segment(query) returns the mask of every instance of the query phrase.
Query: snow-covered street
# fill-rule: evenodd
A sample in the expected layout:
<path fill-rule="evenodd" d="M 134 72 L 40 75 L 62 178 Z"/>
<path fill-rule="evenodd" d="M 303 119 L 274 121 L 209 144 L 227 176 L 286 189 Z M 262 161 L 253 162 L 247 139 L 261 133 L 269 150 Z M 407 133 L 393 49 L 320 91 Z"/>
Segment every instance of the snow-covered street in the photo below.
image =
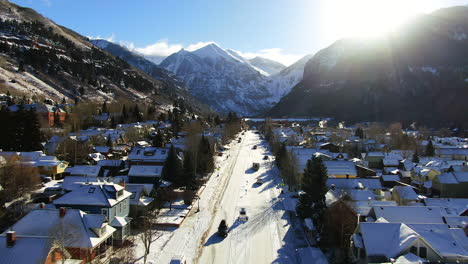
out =
<path fill-rule="evenodd" d="M 200 212 L 194 213 L 187 217 L 181 227 L 172 231 L 166 231 L 164 235 L 152 244 L 147 263 L 169 263 L 173 256 L 184 256 L 189 263 L 300 263 L 296 256 L 296 248 L 307 246 L 300 229 L 291 227 L 291 214 L 285 210 L 285 201 L 290 202 L 286 194 L 280 194 L 278 170 L 275 166 L 266 142 L 261 140 L 260 136 L 249 130 L 242 137 L 241 143 L 233 142 L 230 148 L 217 162 L 220 169 L 213 174 L 200 198 Z M 216 234 L 219 223 L 224 218 L 229 226 L 229 235 L 225 238 L 221 238 Z M 238 221 L 239 211 L 242 207 L 246 208 L 249 220 L 244 222 Z M 260 163 L 260 168 L 257 172 L 251 168 L 254 161 Z M 257 178 L 262 178 L 263 184 L 256 184 Z M 141 248 L 137 247 L 137 255 L 141 255 Z M 265 155 L 269 156 L 269 160 L 262 160 Z M 258 145 L 257 149 L 253 149 L 254 145 Z"/>
<path fill-rule="evenodd" d="M 243 138 L 239 151 L 232 161 L 230 169 L 224 172 L 231 175 L 230 180 L 215 212 L 212 223 L 208 231 L 208 235 L 204 241 L 201 254 L 194 262 L 199 263 L 294 263 L 299 262 L 296 258 L 295 249 L 299 246 L 306 246 L 295 238 L 294 229 L 290 226 L 289 213 L 284 210 L 283 198 L 280 194 L 278 170 L 274 167 L 271 154 L 268 149 L 266 142 L 261 140 L 258 135 L 248 130 Z M 230 227 L 228 236 L 224 239 L 216 234 L 219 223 L 224 218 Z M 238 221 L 239 211 L 242 207 L 246 208 L 249 221 Z M 251 168 L 254 161 L 260 163 L 260 168 L 257 172 Z M 262 178 L 263 184 L 255 184 L 258 178 Z M 269 160 L 262 160 L 265 155 L 269 156 Z M 257 149 L 252 148 L 257 144 Z"/>

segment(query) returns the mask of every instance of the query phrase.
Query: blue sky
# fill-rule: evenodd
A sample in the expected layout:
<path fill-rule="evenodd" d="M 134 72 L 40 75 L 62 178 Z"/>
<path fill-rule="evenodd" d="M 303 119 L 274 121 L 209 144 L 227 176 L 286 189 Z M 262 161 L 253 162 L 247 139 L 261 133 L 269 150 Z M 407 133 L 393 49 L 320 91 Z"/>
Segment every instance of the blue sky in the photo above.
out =
<path fill-rule="evenodd" d="M 216 42 L 222 47 L 239 51 L 247 57 L 259 55 L 277 60 L 286 64 L 290 64 L 304 55 L 311 54 L 331 44 L 336 40 L 355 32 L 349 28 L 356 17 L 364 17 L 368 14 L 377 13 L 376 6 L 369 7 L 369 0 L 197 0 L 27 0 L 12 0 L 17 4 L 33 8 L 58 23 L 72 29 L 85 36 L 105 38 L 118 43 L 123 43 L 146 55 L 159 55 L 166 56 L 183 48 L 193 50 L 209 42 Z M 446 6 L 468 4 L 468 0 L 410 0 L 413 4 L 410 9 L 404 1 L 392 0 L 379 2 L 391 2 L 396 11 L 409 10 L 414 13 L 427 12 Z M 366 24 L 355 24 L 353 28 L 365 28 L 364 35 L 367 31 Z M 399 20 L 397 16 L 386 18 L 393 22 Z M 380 0 L 372 0 L 372 4 Z"/>

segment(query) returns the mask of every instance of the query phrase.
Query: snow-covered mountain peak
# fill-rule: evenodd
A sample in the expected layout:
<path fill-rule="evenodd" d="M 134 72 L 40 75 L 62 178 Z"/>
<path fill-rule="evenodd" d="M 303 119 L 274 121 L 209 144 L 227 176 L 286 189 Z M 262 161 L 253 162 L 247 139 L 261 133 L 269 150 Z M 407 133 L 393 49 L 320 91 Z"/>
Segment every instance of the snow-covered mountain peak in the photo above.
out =
<path fill-rule="evenodd" d="M 232 59 L 232 56 L 231 56 L 224 50 L 216 44 L 212 43 L 207 45 L 192 52 L 192 54 L 196 55 L 201 58 L 203 59 L 208 58 L 212 59 L 216 59 L 221 57 L 227 59 Z"/>

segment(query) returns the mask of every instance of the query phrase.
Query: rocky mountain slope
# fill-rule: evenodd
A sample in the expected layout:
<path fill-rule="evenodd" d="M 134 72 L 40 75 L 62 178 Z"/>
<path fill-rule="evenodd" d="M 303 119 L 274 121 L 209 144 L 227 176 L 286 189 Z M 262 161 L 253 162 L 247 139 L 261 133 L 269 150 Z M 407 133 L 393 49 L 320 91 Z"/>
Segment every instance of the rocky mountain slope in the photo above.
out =
<path fill-rule="evenodd" d="M 250 64 L 268 74 L 269 75 L 273 75 L 278 73 L 285 68 L 286 68 L 286 66 L 280 63 L 266 58 L 260 57 L 258 57 L 258 56 L 254 58 L 249 60 Z"/>
<path fill-rule="evenodd" d="M 233 111 L 243 115 L 247 115 L 261 112 L 271 107 L 272 103 L 270 99 L 271 95 L 267 87 L 268 77 L 263 75 L 252 67 L 237 54 L 233 51 L 227 52 L 215 44 L 210 44 L 192 52 L 183 50 L 171 55 L 159 65 L 174 73 L 185 81 L 192 95 L 221 112 L 228 113 L 226 112 Z"/>
<path fill-rule="evenodd" d="M 389 34 L 383 39 L 363 40 L 343 39 L 317 53 L 305 66 L 303 80 L 268 113 L 273 116 L 326 116 L 355 121 L 421 121 L 429 123 L 446 122 L 467 122 L 466 115 L 468 108 L 466 101 L 468 94 L 468 15 L 468 7 L 453 7 L 415 18 L 395 33 Z"/>
<path fill-rule="evenodd" d="M 174 99 L 184 100 L 183 87 L 179 85 L 172 75 L 162 70 L 158 79 L 153 78 L 144 72 L 133 67 L 126 62 L 111 55 L 90 43 L 88 39 L 71 30 L 58 25 L 31 9 L 18 6 L 7 1 L 0 1 L 0 87 L 3 92 L 15 90 L 31 96 L 48 98 L 60 100 L 64 97 L 70 100 L 91 100 L 102 101 L 122 97 L 138 100 L 151 101 L 162 107 L 171 104 Z"/>
<path fill-rule="evenodd" d="M 191 52 L 183 50 L 171 55 L 167 58 L 159 65 L 172 72 L 185 81 L 192 95 L 221 112 L 226 113 L 231 111 L 236 112 L 242 115 L 256 115 L 264 112 L 272 106 L 297 83 L 302 75 L 304 62 L 285 68 L 280 72 L 271 76 L 263 70 L 256 66 L 233 50 L 225 50 L 213 43 L 199 49 Z"/>

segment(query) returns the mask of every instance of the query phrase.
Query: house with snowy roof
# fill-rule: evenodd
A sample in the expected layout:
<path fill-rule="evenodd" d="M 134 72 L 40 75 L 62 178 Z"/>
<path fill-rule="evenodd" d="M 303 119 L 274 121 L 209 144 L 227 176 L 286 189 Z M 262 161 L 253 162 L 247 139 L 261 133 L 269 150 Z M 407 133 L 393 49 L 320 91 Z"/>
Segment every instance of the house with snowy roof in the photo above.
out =
<path fill-rule="evenodd" d="M 169 150 L 165 148 L 147 147 L 143 147 L 135 146 L 131 151 L 128 156 L 128 160 L 130 165 L 157 165 L 161 166 L 165 164 L 169 151 Z"/>
<path fill-rule="evenodd" d="M 355 165 L 352 161 L 338 160 L 325 160 L 327 161 L 323 161 L 323 163 L 327 169 L 327 171 L 328 177 L 333 178 L 356 178 L 358 173 L 357 172 Z"/>
<path fill-rule="evenodd" d="M 450 159 L 453 160 L 461 160 L 468 161 L 468 148 L 436 148 L 435 150 L 435 154 L 437 157 Z"/>
<path fill-rule="evenodd" d="M 102 262 L 108 261 L 113 251 L 113 242 L 112 238 L 116 228 L 111 227 L 104 216 L 99 214 L 88 214 L 80 210 L 60 208 L 61 209 L 36 209 L 31 211 L 12 226 L 5 232 L 0 235 L 0 263 L 10 264 L 23 263 L 54 263 L 63 259 L 69 259 L 80 260 L 80 263 L 87 263 L 98 259 Z"/>
<path fill-rule="evenodd" d="M 119 241 L 125 239 L 130 233 L 130 220 L 129 216 L 130 208 L 130 199 L 131 193 L 127 191 L 121 186 L 117 184 L 105 182 L 91 182 L 79 184 L 70 192 L 55 200 L 53 204 L 57 207 L 62 207 L 78 209 L 95 214 L 103 214 L 109 222 L 111 226 L 117 229 L 114 235 L 114 239 Z"/>
<path fill-rule="evenodd" d="M 33 151 L 31 152 L 0 152 L 0 156 L 11 162 L 19 162 L 23 165 L 37 168 L 39 173 L 53 179 L 61 179 L 65 171 L 68 166 L 68 162 L 59 160 L 54 156 L 50 156 L 44 155 L 42 151 Z"/>
<path fill-rule="evenodd" d="M 447 172 L 436 176 L 433 181 L 433 185 L 432 186 L 434 193 L 438 195 L 443 198 L 468 198 L 468 192 L 466 191 L 468 188 L 468 172 Z"/>
<path fill-rule="evenodd" d="M 407 205 L 418 202 L 419 201 L 419 197 L 416 192 L 415 193 L 414 187 L 405 185 L 403 186 L 397 185 L 399 186 L 394 186 L 391 191 L 392 199 L 396 201 L 399 205 Z"/>
<path fill-rule="evenodd" d="M 65 171 L 66 176 L 67 175 L 74 176 L 95 177 L 101 177 L 106 175 L 103 175 L 103 170 L 101 166 L 93 165 L 76 165 L 72 167 L 68 167 Z"/>
<path fill-rule="evenodd" d="M 427 206 L 434 206 L 442 208 L 442 212 L 441 210 L 443 216 L 468 216 L 468 199 L 462 198 L 425 198 L 423 203 Z"/>
<path fill-rule="evenodd" d="M 364 263 L 388 263 L 400 257 L 410 253 L 428 262 L 437 262 L 454 263 L 458 262 L 465 263 L 468 261 L 468 252 L 465 247 L 466 240 L 462 240 L 458 237 L 460 229 L 454 229 L 450 228 L 445 224 L 413 224 L 395 223 L 377 222 L 375 223 L 360 223 L 352 237 L 351 242 L 352 252 L 355 260 Z"/>
<path fill-rule="evenodd" d="M 153 204 L 154 199 L 151 195 L 153 189 L 153 185 L 149 184 L 136 184 L 128 183 L 125 187 L 127 191 L 132 193 L 130 197 L 130 216 L 134 219 L 141 215 L 144 215 L 146 211 L 150 209 Z"/>
<path fill-rule="evenodd" d="M 428 224 L 443 224 L 444 222 L 442 215 L 441 209 L 440 207 L 418 206 L 373 206 L 368 215 L 370 217 L 378 221 L 394 223 L 417 224 L 427 223 Z"/>
<path fill-rule="evenodd" d="M 163 166 L 151 165 L 132 165 L 128 173 L 129 182 L 132 183 L 140 183 L 153 184 L 158 185 L 162 176 Z"/>

